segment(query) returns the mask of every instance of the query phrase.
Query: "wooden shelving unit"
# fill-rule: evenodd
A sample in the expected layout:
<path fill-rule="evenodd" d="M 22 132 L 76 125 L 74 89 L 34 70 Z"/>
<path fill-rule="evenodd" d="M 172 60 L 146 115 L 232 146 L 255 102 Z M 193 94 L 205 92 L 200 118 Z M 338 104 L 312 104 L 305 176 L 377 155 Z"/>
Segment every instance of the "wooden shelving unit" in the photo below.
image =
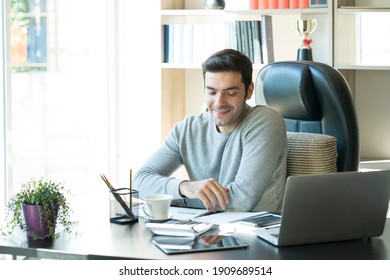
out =
<path fill-rule="evenodd" d="M 296 53 L 300 43 L 299 34 L 295 33 L 293 28 L 293 19 L 307 19 L 316 18 L 318 22 L 318 29 L 312 34 L 314 54 L 314 59 L 332 65 L 333 63 L 333 53 L 332 40 L 333 36 L 332 19 L 332 3 L 326 8 L 294 9 L 245 10 L 206 10 L 201 6 L 196 9 L 186 9 L 185 5 L 187 1 L 181 1 L 161 0 L 161 24 L 178 23 L 187 23 L 206 24 L 209 26 L 223 24 L 228 21 L 241 20 L 259 20 L 263 14 L 272 16 L 272 22 L 274 45 L 274 52 L 275 60 L 291 60 L 296 59 Z M 201 62 L 215 51 L 220 49 L 224 46 L 219 44 L 205 52 L 200 60 L 192 63 L 161 63 L 162 91 L 162 139 L 165 137 L 174 124 L 182 119 L 187 115 L 200 113 L 202 109 L 203 99 L 203 79 L 201 69 Z M 264 65 L 257 64 L 253 66 L 255 70 L 254 79 L 257 73 Z M 291 47 L 286 49 L 286 40 Z M 198 49 L 204 46 L 197 46 Z"/>
<path fill-rule="evenodd" d="M 334 8 L 334 66 L 343 73 L 352 89 L 359 120 L 361 140 L 361 158 L 380 159 L 390 158 L 390 132 L 388 128 L 388 122 L 390 115 L 388 108 L 390 101 L 389 91 L 390 87 L 390 20 L 390 2 L 383 0 L 364 1 L 360 0 L 336 0 Z M 375 43 L 367 46 L 371 42 Z"/>

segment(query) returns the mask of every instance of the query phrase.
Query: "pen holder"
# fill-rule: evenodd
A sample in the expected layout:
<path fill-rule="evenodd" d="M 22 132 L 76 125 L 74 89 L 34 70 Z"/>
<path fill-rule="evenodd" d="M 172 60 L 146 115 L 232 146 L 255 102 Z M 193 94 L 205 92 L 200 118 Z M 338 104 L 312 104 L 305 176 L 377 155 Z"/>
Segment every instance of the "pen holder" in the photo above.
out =
<path fill-rule="evenodd" d="M 110 191 L 110 222 L 118 224 L 130 224 L 138 222 L 139 214 L 139 207 L 138 207 L 140 203 L 139 198 L 139 190 L 134 190 L 130 191 L 130 189 L 126 188 L 121 188 L 114 191 Z"/>

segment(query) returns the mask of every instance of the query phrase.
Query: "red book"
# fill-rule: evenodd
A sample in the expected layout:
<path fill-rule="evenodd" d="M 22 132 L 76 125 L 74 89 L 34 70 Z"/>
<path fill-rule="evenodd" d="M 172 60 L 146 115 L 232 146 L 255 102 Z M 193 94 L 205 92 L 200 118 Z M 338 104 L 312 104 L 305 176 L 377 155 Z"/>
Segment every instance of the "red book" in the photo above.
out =
<path fill-rule="evenodd" d="M 288 9 L 289 7 L 289 0 L 279 0 L 278 3 L 278 8 L 281 9 Z"/>
<path fill-rule="evenodd" d="M 258 3 L 259 9 L 267 9 L 269 8 L 268 1 L 269 0 L 258 0 Z"/>
<path fill-rule="evenodd" d="M 299 8 L 309 8 L 309 0 L 299 0 Z"/>
<path fill-rule="evenodd" d="M 299 8 L 299 0 L 289 0 L 289 8 L 291 9 L 295 9 Z"/>
<path fill-rule="evenodd" d="M 278 0 L 269 0 L 268 5 L 269 5 L 269 9 L 278 9 Z"/>
<path fill-rule="evenodd" d="M 250 0 L 250 9 L 254 9 L 253 10 L 259 9 L 259 0 Z"/>

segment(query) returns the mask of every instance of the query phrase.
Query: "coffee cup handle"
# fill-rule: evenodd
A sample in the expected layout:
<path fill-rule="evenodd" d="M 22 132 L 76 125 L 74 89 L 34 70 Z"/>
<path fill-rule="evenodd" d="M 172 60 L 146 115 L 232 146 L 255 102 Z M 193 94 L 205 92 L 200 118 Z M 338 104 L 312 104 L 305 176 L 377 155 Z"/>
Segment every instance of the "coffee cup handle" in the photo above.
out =
<path fill-rule="evenodd" d="M 153 219 L 153 218 L 150 211 L 148 210 L 154 211 L 152 210 L 150 205 L 144 204 L 143 209 L 144 214 L 148 217 L 148 218 Z"/>

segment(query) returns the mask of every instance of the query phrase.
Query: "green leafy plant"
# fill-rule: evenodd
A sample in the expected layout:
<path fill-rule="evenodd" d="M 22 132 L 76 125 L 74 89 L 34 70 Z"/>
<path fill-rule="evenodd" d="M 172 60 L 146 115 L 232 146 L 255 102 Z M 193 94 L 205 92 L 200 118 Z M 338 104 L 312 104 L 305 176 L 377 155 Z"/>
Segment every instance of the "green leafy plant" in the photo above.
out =
<path fill-rule="evenodd" d="M 35 239 L 58 238 L 60 234 L 55 232 L 56 224 L 61 224 L 63 227 L 65 232 L 72 233 L 72 228 L 77 222 L 70 219 L 72 211 L 66 197 L 70 192 L 66 190 L 63 184 L 61 183 L 42 178 L 38 180 L 33 179 L 22 185 L 21 190 L 10 199 L 7 206 L 8 209 L 7 214 L 6 225 L 1 230 L 2 235 L 11 235 L 17 227 L 25 231 L 29 230 L 22 215 L 23 211 L 23 204 L 40 205 L 42 210 L 39 211 L 40 224 L 41 228 L 44 223 L 44 218 L 47 225 L 49 233 L 45 236 L 41 237 L 34 237 Z M 59 210 L 56 218 L 53 223 L 52 219 L 50 219 L 54 210 L 59 204 Z"/>

